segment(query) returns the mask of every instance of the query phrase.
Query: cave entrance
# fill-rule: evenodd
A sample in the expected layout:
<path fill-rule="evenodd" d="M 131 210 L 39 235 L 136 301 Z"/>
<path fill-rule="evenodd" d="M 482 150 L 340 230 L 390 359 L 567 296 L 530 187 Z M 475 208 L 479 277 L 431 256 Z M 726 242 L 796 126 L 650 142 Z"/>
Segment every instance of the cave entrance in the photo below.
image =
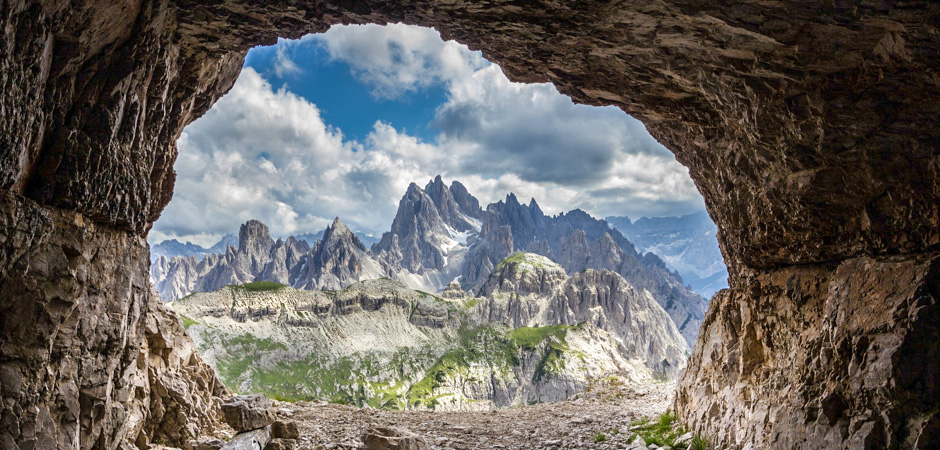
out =
<path fill-rule="evenodd" d="M 150 233 L 153 281 L 164 300 L 173 302 L 200 348 L 228 386 L 241 391 L 260 391 L 285 400 L 329 400 L 383 408 L 479 409 L 481 404 L 508 406 L 566 399 L 611 376 L 649 384 L 674 379 L 691 350 L 709 298 L 727 277 L 710 218 L 687 170 L 635 120 L 618 108 L 577 105 L 549 84 L 514 84 L 483 55 L 453 41 L 444 41 L 434 29 L 395 24 L 336 26 L 325 33 L 252 49 L 232 90 L 185 130 L 178 142 L 175 195 Z M 289 346 L 293 331 L 239 329 L 242 322 L 306 329 L 329 320 L 312 314 L 314 298 L 290 308 L 265 302 L 280 289 L 327 292 L 329 297 L 383 277 L 412 290 L 408 324 L 454 346 L 413 341 L 413 329 L 400 330 L 402 342 L 358 330 L 383 353 L 360 358 L 354 339 L 341 347 L 339 359 Z M 492 392 L 476 397 L 438 393 L 448 359 L 471 351 L 460 342 L 487 346 L 485 351 L 514 354 L 515 366 L 536 357 L 526 380 L 539 379 L 567 362 L 580 367 L 574 388 L 542 394 L 518 385 L 514 395 Z M 507 264 L 555 272 L 555 286 L 540 292 L 518 292 L 489 286 Z M 611 299 L 595 298 L 601 319 L 587 310 L 560 312 L 568 289 L 611 290 Z M 222 320 L 204 306 L 248 292 L 259 292 L 256 304 L 245 300 Z M 638 317 L 652 315 L 656 319 L 617 326 L 603 325 L 626 312 Z M 482 309 L 506 308 L 507 315 L 481 327 Z M 456 309 L 442 317 L 423 300 L 426 294 Z M 562 356 L 568 353 L 611 356 L 589 364 Z M 382 306 L 400 294 L 372 285 L 387 295 L 373 302 Z M 526 303 L 542 312 L 522 317 L 514 310 Z M 275 369 L 257 368 L 257 361 L 277 361 Z M 579 327 L 597 328 L 603 339 Z M 391 364 L 397 376 L 378 370 Z M 599 272 L 595 279 L 583 274 L 588 268 Z M 401 355 L 402 349 L 415 347 L 415 355 Z M 291 320 L 274 325 L 282 314 Z M 238 332 L 217 333 L 228 326 Z"/>

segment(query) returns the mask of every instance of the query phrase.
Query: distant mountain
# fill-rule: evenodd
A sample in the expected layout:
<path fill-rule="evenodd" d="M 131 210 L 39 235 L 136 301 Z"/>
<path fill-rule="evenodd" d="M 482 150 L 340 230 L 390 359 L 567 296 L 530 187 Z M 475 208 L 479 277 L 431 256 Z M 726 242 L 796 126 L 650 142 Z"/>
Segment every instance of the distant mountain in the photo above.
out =
<path fill-rule="evenodd" d="M 662 217 L 650 218 L 644 217 L 632 223 L 628 217 L 608 217 L 604 219 L 621 232 L 642 252 L 652 252 L 662 259 L 670 269 L 678 272 L 684 281 L 695 291 L 708 299 L 719 290 L 727 287 L 727 271 L 716 239 L 717 227 L 705 211 L 678 217 Z"/>
<path fill-rule="evenodd" d="M 528 252 L 544 256 L 558 263 L 569 276 L 586 269 L 607 270 L 618 274 L 639 290 L 646 290 L 666 310 L 688 343 L 694 342 L 705 311 L 706 299 L 686 288 L 679 274 L 668 269 L 665 262 L 652 253 L 640 254 L 626 237 L 607 223 L 578 210 L 555 216 L 546 216 L 533 198 L 524 205 L 512 194 L 483 210 L 476 199 L 456 180 L 448 187 L 439 176 L 422 188 L 412 182 L 401 201 L 390 229 L 370 249 L 337 218 L 314 243 L 302 239 L 272 240 L 266 226 L 256 221 L 249 221 L 240 229 L 238 247 L 227 247 L 224 253 L 211 254 L 200 260 L 194 257 L 158 258 L 151 267 L 152 280 L 165 300 L 175 300 L 191 293 L 212 291 L 227 285 L 267 280 L 302 289 L 341 289 L 357 281 L 385 277 L 402 282 L 410 288 L 437 293 L 456 280 L 464 290 L 479 293 L 501 260 L 520 252 Z"/>
<path fill-rule="evenodd" d="M 163 256 L 171 259 L 178 256 L 185 257 L 193 256 L 202 257 L 212 252 L 201 246 L 188 242 L 182 243 L 175 239 L 166 240 L 151 247 L 151 259 L 153 260 L 160 256 Z"/>
<path fill-rule="evenodd" d="M 649 383 L 656 379 L 673 379 L 684 366 L 688 346 L 668 315 L 647 291 L 637 290 L 615 272 L 587 270 L 569 276 L 561 266 L 535 254 L 517 254 L 497 264 L 497 268 L 487 279 L 482 295 L 474 298 L 453 283 L 439 296 L 413 290 L 394 280 L 378 279 L 354 283 L 342 290 L 318 291 L 298 290 L 267 281 L 227 287 L 215 292 L 195 294 L 170 304 L 181 316 L 201 353 L 230 387 L 295 400 L 319 399 L 394 409 L 477 410 L 567 399 L 587 389 L 593 382 L 613 378 L 633 383 Z M 332 233 L 347 234 L 335 223 Z"/>

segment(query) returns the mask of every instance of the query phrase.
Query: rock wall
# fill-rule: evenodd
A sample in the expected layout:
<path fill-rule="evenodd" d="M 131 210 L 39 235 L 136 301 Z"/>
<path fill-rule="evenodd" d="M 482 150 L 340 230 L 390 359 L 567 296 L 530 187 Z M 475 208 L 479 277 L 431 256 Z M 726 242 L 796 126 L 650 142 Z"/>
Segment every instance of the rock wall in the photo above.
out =
<path fill-rule="evenodd" d="M 119 390 L 104 389 L 143 343 L 140 321 L 147 297 L 144 248 L 130 232 L 144 235 L 172 195 L 175 141 L 184 126 L 203 113 L 233 84 L 248 47 L 325 30 L 329 24 L 397 21 L 435 27 L 445 36 L 479 49 L 516 81 L 550 81 L 578 102 L 617 106 L 640 119 L 689 169 L 719 229 L 718 237 L 729 268 L 731 290 L 718 295 L 698 347 L 720 340 L 741 349 L 765 348 L 756 334 L 736 334 L 721 327 L 736 320 L 731 298 L 755 321 L 771 320 L 772 312 L 802 310 L 804 301 L 829 301 L 832 291 L 814 295 L 790 290 L 789 274 L 803 274 L 798 280 L 837 280 L 838 269 L 866 259 L 896 258 L 867 275 L 887 283 L 893 280 L 928 282 L 904 269 L 940 253 L 940 74 L 940 3 L 916 0 L 807 2 L 741 0 L 714 2 L 704 0 L 473 2 L 408 1 L 259 3 L 234 0 L 211 2 L 196 0 L 44 1 L 11 0 L 0 5 L 0 186 L 3 196 L 2 253 L 3 318 L 4 403 L 14 398 L 21 436 L 41 436 L 35 430 L 56 429 L 63 447 L 79 446 L 70 430 L 101 437 L 93 446 L 108 447 L 124 432 Z M 764 418 L 744 412 L 749 399 L 733 396 L 684 397 L 677 405 L 695 428 L 718 431 L 710 418 L 719 416 L 743 430 L 740 440 L 720 431 L 721 442 L 769 442 L 757 431 Z M 845 299 L 833 303 L 836 315 L 863 309 L 915 318 L 915 303 L 896 304 L 889 290 L 862 291 L 864 283 L 845 283 Z M 686 382 L 724 388 L 753 385 L 750 373 L 713 373 L 731 354 L 696 350 Z M 810 381 L 781 362 L 794 341 L 766 348 L 763 358 L 750 361 L 765 378 L 795 389 Z M 913 333 L 874 322 L 858 324 L 857 334 L 907 342 L 905 336 L 936 331 L 935 321 L 912 321 Z M 899 400 L 928 384 L 930 373 L 901 370 L 903 384 L 875 392 L 884 401 Z M 882 432 L 867 434 L 876 446 L 904 446 L 912 428 L 884 418 Z M 818 380 L 851 386 L 866 372 L 822 367 Z M 778 329 L 804 333 L 825 335 L 825 322 L 780 321 Z M 828 426 L 792 420 L 783 436 L 838 428 L 839 418 Z M 93 333 L 76 347 L 56 348 L 73 327 Z M 780 417 L 799 417 L 801 402 L 774 403 Z M 845 417 L 865 417 L 868 412 L 847 393 Z M 862 346 L 860 360 L 877 359 L 878 350 Z M 22 328 L 10 314 L 35 320 L 35 326 Z M 89 257 L 90 261 L 71 272 L 72 259 Z M 822 441 L 801 441 L 804 447 L 826 447 Z M 765 438 L 772 442 L 798 442 L 797 438 Z M 44 286 L 50 275 L 68 280 Z M 42 376 L 26 369 L 47 368 Z"/>
<path fill-rule="evenodd" d="M 134 234 L 98 225 L 77 213 L 42 207 L 27 199 L 8 193 L 0 197 L 0 344 L 0 447 L 6 449 L 29 448 L 114 448 L 122 442 L 144 445 L 154 440 L 182 446 L 188 439 L 218 428 L 217 397 L 227 392 L 210 367 L 203 363 L 174 313 L 166 312 L 147 279 L 148 249 L 144 239 Z"/>
<path fill-rule="evenodd" d="M 793 267 L 775 271 L 753 271 L 737 289 L 722 291 L 713 298 L 703 333 L 696 345 L 685 377 L 678 386 L 677 402 L 682 419 L 701 433 L 735 448 L 754 442 L 758 448 L 814 449 L 819 448 L 935 448 L 940 438 L 940 268 L 940 254 L 915 258 L 863 257 L 820 266 Z"/>

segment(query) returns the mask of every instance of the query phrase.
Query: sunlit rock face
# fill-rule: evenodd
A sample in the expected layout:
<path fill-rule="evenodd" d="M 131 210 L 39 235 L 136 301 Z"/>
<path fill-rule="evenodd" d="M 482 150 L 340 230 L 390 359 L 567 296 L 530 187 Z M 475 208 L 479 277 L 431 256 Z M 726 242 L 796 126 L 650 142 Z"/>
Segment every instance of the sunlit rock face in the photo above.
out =
<path fill-rule="evenodd" d="M 3 311 L 2 346 L 3 399 L 3 416 L 16 413 L 18 428 L 0 430 L 0 440 L 31 446 L 36 435 L 23 432 L 49 426 L 65 432 L 50 434 L 64 447 L 114 447 L 135 416 L 117 411 L 145 393 L 111 388 L 146 337 L 142 329 L 147 304 L 146 248 L 138 243 L 172 195 L 175 141 L 184 126 L 206 111 L 233 84 L 249 47 L 325 30 L 332 23 L 401 22 L 435 27 L 445 36 L 481 50 L 515 81 L 550 81 L 578 102 L 618 106 L 636 117 L 688 167 L 718 227 L 718 238 L 729 267 L 731 289 L 719 293 L 705 322 L 676 406 L 694 429 L 714 433 L 717 444 L 797 445 L 806 448 L 828 448 L 832 445 L 896 448 L 923 444 L 937 430 L 936 377 L 936 278 L 917 274 L 940 254 L 940 125 L 940 90 L 938 86 L 940 5 L 932 2 L 759 2 L 755 1 L 531 2 L 282 2 L 200 1 L 32 2 L 13 0 L 0 10 L 0 185 L 5 215 L 0 227 L 0 305 Z M 13 317 L 82 323 L 98 337 L 66 349 L 53 343 L 68 337 L 56 325 L 20 327 Z M 893 405 L 911 398 L 928 399 L 920 413 L 868 411 L 874 405 Z M 822 344 L 835 346 L 846 329 L 869 340 L 826 353 Z M 71 234 L 79 234 L 94 250 L 67 250 Z M 743 392 L 767 396 L 768 416 L 748 405 L 761 400 Z M 928 365 L 916 370 L 904 356 L 915 350 Z M 725 366 L 742 352 L 757 352 L 741 366 Z M 25 380 L 16 382 L 27 367 L 48 369 Z M 37 353 L 31 363 L 13 354 L 30 347 Z M 847 385 L 832 401 L 826 386 Z M 54 275 L 87 281 L 48 283 Z M 790 357 L 793 348 L 824 355 Z M 775 341 L 758 332 L 773 324 Z M 753 327 L 736 330 L 737 316 Z M 899 282 L 901 296 L 886 287 Z"/>

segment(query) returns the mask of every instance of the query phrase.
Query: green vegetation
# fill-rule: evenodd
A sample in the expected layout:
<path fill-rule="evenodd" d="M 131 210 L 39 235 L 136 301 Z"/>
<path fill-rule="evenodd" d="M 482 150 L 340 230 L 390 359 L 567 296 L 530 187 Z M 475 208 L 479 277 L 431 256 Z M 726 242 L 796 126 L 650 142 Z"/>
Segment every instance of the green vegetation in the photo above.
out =
<path fill-rule="evenodd" d="M 650 445 L 655 444 L 661 447 L 666 446 L 673 447 L 677 447 L 676 440 L 688 431 L 677 424 L 677 417 L 674 413 L 666 412 L 655 421 L 643 420 L 637 421 L 632 424 L 631 428 L 645 441 L 646 445 Z M 708 441 L 703 437 L 697 435 L 693 437 L 689 448 L 692 450 L 713 450 Z"/>
<path fill-rule="evenodd" d="M 201 323 L 187 316 L 180 314 L 179 316 L 181 319 L 184 329 L 188 330 L 190 326 L 199 324 Z"/>
<path fill-rule="evenodd" d="M 272 291 L 276 291 L 281 289 L 287 287 L 287 286 L 277 283 L 268 281 L 260 281 L 239 285 L 232 285 L 226 286 L 233 289 L 243 290 L 253 292 Z"/>
<path fill-rule="evenodd" d="M 504 334 L 490 326 L 464 327 L 459 330 L 459 342 L 444 353 L 426 373 L 424 377 L 408 389 L 408 405 L 434 409 L 439 403 L 441 396 L 433 394 L 448 382 L 456 379 L 470 377 L 470 365 L 481 365 L 487 367 L 492 371 L 505 375 L 511 374 L 513 367 L 519 365 L 518 347 Z"/>
<path fill-rule="evenodd" d="M 701 436 L 695 435 L 692 440 L 689 447 L 689 450 L 712 450 L 712 447 L 707 439 Z"/>
<path fill-rule="evenodd" d="M 462 308 L 466 311 L 468 311 L 474 307 L 479 303 L 479 299 L 477 298 L 472 298 L 465 300 L 462 305 Z"/>
<path fill-rule="evenodd" d="M 565 325 L 550 325 L 552 326 L 534 327 L 522 327 L 514 330 L 508 333 L 508 337 L 518 346 L 528 350 L 535 350 L 538 344 L 549 338 L 555 338 L 559 341 L 563 342 L 566 336 L 568 330 L 575 327 Z"/>
<path fill-rule="evenodd" d="M 545 266 L 542 261 L 548 259 L 534 253 L 520 252 L 503 259 L 496 267 L 494 271 L 500 270 L 504 265 L 514 263 L 526 263 L 538 268 L 544 268 Z"/>
<path fill-rule="evenodd" d="M 596 443 L 604 442 L 608 440 L 608 439 L 605 435 L 601 433 L 598 433 L 593 436 L 593 441 Z"/>

